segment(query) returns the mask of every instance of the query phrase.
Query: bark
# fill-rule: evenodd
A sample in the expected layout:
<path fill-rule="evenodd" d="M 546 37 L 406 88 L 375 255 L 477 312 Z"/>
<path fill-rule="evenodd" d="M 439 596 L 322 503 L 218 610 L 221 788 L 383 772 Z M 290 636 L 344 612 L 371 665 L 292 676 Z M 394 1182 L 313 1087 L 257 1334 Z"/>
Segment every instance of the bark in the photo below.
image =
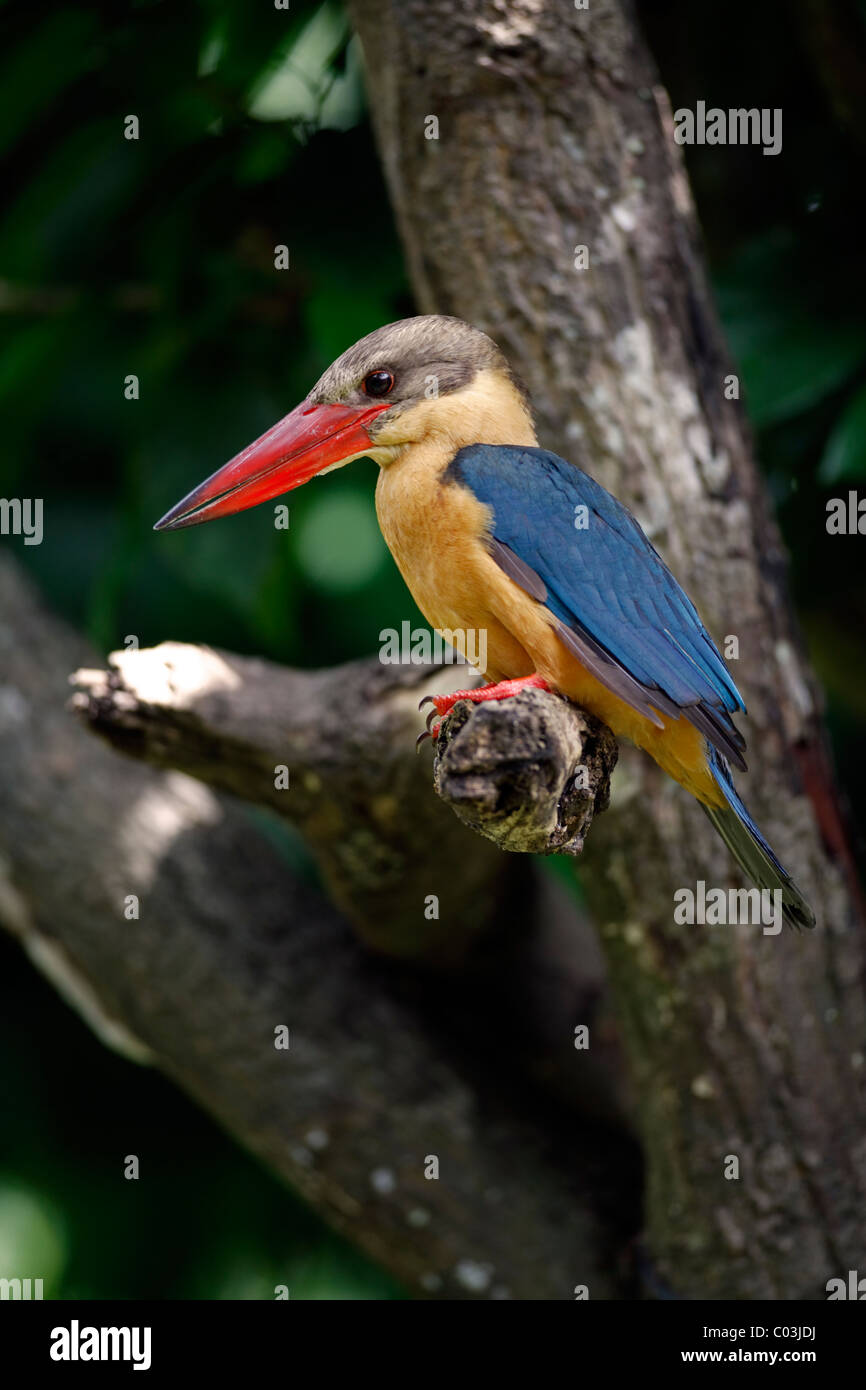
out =
<path fill-rule="evenodd" d="M 784 552 L 755 464 L 742 409 L 724 393 L 732 371 L 708 291 L 692 204 L 668 106 L 629 6 L 616 0 L 586 9 L 536 0 L 349 0 L 363 46 L 377 137 L 421 312 L 455 313 L 487 330 L 503 347 L 535 398 L 541 442 L 585 468 L 630 506 L 701 610 L 716 640 L 738 639 L 734 673 L 747 699 L 751 771 L 741 788 L 770 840 L 818 909 L 819 929 L 807 937 L 766 937 L 749 928 L 674 926 L 672 893 L 679 888 L 740 882 L 698 807 L 641 757 L 625 755 L 615 780 L 611 808 L 594 829 L 579 869 L 605 951 L 627 1045 L 648 1166 L 647 1238 L 665 1279 L 688 1297 L 821 1297 L 826 1279 L 857 1267 L 865 1243 L 866 1149 L 863 1139 L 863 944 L 858 903 L 820 718 L 820 695 L 806 665 L 786 589 Z M 739 1181 L 724 1177 L 728 1154 L 739 1158 Z M 589 267 L 575 268 L 578 247 L 588 248 Z"/>
<path fill-rule="evenodd" d="M 416 692 L 384 685 L 372 669 L 354 721 L 331 722 L 348 696 L 346 671 L 303 676 L 194 649 L 174 648 L 170 666 L 143 653 L 123 657 L 147 679 L 149 707 L 136 726 L 128 700 L 117 741 L 159 760 L 201 764 L 208 755 L 205 725 L 176 707 L 162 720 L 160 744 L 150 715 L 163 696 L 180 703 L 185 668 L 212 717 L 210 756 L 219 749 L 220 784 L 242 792 L 241 770 L 262 802 L 273 792 L 273 748 L 254 741 L 243 719 L 263 720 L 256 733 L 296 752 L 302 778 L 321 777 L 321 796 L 309 800 L 309 825 L 337 813 L 327 803 L 348 806 L 353 757 L 356 800 L 336 832 L 369 837 L 354 853 L 321 861 L 350 899 L 353 868 L 357 871 L 356 923 L 399 901 L 388 854 L 399 857 L 406 897 L 420 918 L 424 894 L 438 888 L 429 849 L 407 843 L 406 819 L 465 842 L 451 872 L 462 872 L 467 898 L 452 904 L 457 918 L 484 900 L 491 910 L 509 891 L 517 927 L 476 946 L 461 972 L 431 971 L 375 956 L 359 945 L 345 918 L 316 888 L 299 878 L 237 803 L 176 772 L 159 771 L 121 756 L 88 733 L 67 710 L 69 670 L 95 660 L 82 641 L 46 613 L 7 558 L 0 558 L 0 778 L 0 922 L 105 1041 L 136 1060 L 158 1065 L 244 1144 L 296 1187 L 331 1222 L 421 1296 L 448 1298 L 572 1298 L 574 1284 L 587 1283 L 594 1298 L 622 1295 L 628 1270 L 617 1257 L 636 1227 L 639 1186 L 633 1145 L 574 1112 L 575 1094 L 600 1102 L 612 1092 L 613 1043 L 605 1051 L 601 972 L 571 908 L 530 870 L 529 860 L 510 861 L 465 828 L 434 797 L 413 749 Z M 400 727 L 409 737 L 390 756 L 405 799 L 403 816 L 368 819 L 381 788 L 362 752 Z M 600 1038 L 592 1053 L 574 1051 L 573 1027 L 584 1020 Z M 439 1181 L 423 1176 L 428 1155 L 439 1158 Z M 275 1028 L 289 1028 L 289 1049 L 275 1048 Z M 109 701 L 122 708 L 121 680 L 116 678 Z M 182 652 L 198 653 L 195 669 L 183 667 Z M 124 913 L 134 895 L 139 916 Z"/>
<path fill-rule="evenodd" d="M 391 957 L 448 971 L 438 985 L 475 1018 L 470 1047 L 483 1040 L 503 1009 L 515 1026 L 514 1063 L 572 1108 L 623 1125 L 632 1112 L 600 953 L 589 922 L 558 887 L 526 858 L 504 857 L 500 849 L 577 854 L 595 814 L 606 808 L 616 749 L 611 732 L 556 695 L 532 691 L 499 706 L 458 705 L 442 726 L 432 777 L 444 806 L 432 796 L 429 757 L 416 755 L 419 692 L 466 685 L 460 667 L 429 672 L 365 660 L 322 672 L 304 672 L 187 644 L 165 643 L 156 649 L 113 653 L 109 669 L 79 669 L 71 707 L 114 748 L 151 764 L 179 771 L 272 811 L 304 836 L 329 894 L 367 946 Z M 577 1070 L 562 1053 L 578 1022 L 592 1027 L 592 1047 Z M 452 812 L 499 847 L 486 844 L 457 821 Z"/>
<path fill-rule="evenodd" d="M 507 701 L 476 705 L 461 701 L 441 727 L 434 766 L 434 787 L 441 799 L 451 806 L 458 818 L 504 850 L 515 853 L 580 855 L 593 818 L 609 806 L 610 777 L 617 759 L 617 743 L 605 725 L 554 694 L 531 690 Z"/>
<path fill-rule="evenodd" d="M 346 911 L 367 943 L 392 955 L 441 958 L 461 954 L 500 916 L 499 882 L 506 875 L 512 892 L 522 867 L 473 842 L 430 798 L 429 760 L 411 757 L 421 725 L 417 696 L 425 687 L 454 688 L 455 672 L 361 661 L 330 671 L 308 673 L 190 645 L 164 642 L 159 648 L 112 653 L 109 669 L 80 669 L 72 678 L 78 690 L 71 704 L 112 746 L 157 766 L 171 767 L 272 810 L 298 828 L 315 853 L 332 897 Z M 595 814 L 606 809 L 617 748 L 610 730 L 557 695 L 527 690 L 514 700 L 477 706 L 463 700 L 442 724 L 434 767 L 434 790 L 459 818 L 503 849 L 526 853 L 580 852 Z M 449 864 L 447 895 L 427 927 L 419 929 L 418 881 L 440 873 L 443 862 Z"/>

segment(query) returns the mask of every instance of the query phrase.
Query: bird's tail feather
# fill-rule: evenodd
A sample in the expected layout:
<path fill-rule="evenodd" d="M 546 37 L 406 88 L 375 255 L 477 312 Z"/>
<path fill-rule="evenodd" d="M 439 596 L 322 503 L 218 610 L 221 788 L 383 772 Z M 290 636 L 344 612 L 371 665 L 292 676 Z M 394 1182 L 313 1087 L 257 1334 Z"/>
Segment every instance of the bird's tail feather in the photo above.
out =
<path fill-rule="evenodd" d="M 725 797 L 726 805 L 722 807 L 704 806 L 705 811 L 745 874 L 760 889 L 781 890 L 783 915 L 787 924 L 798 929 L 815 927 L 815 917 L 810 905 L 762 835 L 734 787 L 727 764 L 715 749 L 709 748 L 709 762 L 715 781 Z"/>

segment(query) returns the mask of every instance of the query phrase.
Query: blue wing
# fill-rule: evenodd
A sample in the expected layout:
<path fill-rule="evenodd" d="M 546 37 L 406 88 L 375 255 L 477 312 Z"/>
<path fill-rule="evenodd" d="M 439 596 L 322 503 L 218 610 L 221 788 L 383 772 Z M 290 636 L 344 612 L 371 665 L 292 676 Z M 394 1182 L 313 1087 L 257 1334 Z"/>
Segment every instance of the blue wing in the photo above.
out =
<path fill-rule="evenodd" d="M 658 724 L 658 714 L 684 715 L 726 756 L 745 769 L 743 739 L 729 715 L 745 707 L 719 653 L 693 605 L 628 510 L 579 468 L 542 449 L 478 445 L 458 451 L 445 477 L 468 488 L 493 511 L 490 553 L 515 582 L 545 605 L 555 617 L 559 637 L 588 669 L 616 694 Z"/>

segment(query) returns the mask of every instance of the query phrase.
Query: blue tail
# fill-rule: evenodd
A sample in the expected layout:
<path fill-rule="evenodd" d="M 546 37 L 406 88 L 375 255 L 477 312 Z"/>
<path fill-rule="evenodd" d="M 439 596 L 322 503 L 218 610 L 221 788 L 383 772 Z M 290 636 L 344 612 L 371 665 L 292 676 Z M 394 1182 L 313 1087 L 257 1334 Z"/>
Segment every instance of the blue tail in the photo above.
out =
<path fill-rule="evenodd" d="M 816 920 L 813 911 L 795 883 L 781 864 L 756 825 L 734 787 L 727 763 L 717 751 L 708 745 L 709 764 L 715 780 L 728 804 L 721 808 L 704 805 L 704 809 L 747 877 L 760 889 L 781 890 L 783 915 L 788 925 L 798 928 L 813 928 Z"/>

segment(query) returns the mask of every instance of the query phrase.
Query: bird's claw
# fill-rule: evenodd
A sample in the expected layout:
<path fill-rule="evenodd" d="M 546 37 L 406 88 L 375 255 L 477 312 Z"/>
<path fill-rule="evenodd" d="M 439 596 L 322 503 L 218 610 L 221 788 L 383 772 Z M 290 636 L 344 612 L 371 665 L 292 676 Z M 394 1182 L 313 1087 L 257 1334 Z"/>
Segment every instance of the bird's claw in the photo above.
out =
<path fill-rule="evenodd" d="M 450 706 L 449 697 L 445 696 L 439 696 L 427 695 L 421 699 L 418 707 L 420 711 L 429 703 L 432 707 L 426 717 L 426 730 L 416 739 L 416 752 L 420 749 L 421 744 L 428 738 L 435 740 L 438 736 L 441 725 L 441 721 Z"/>
<path fill-rule="evenodd" d="M 438 736 L 442 717 L 444 712 L 438 708 L 439 702 L 448 698 L 429 695 L 423 698 L 419 704 L 419 711 L 428 703 L 432 706 L 427 715 L 425 731 L 416 738 L 416 752 L 420 749 L 421 744 L 428 738 L 435 740 Z"/>
<path fill-rule="evenodd" d="M 441 726 L 441 720 L 439 720 L 431 726 L 431 722 L 436 715 L 436 711 L 432 710 L 428 716 L 427 727 L 416 739 L 416 752 L 420 750 L 420 746 L 425 740 L 429 738 L 435 741 L 438 738 Z"/>

